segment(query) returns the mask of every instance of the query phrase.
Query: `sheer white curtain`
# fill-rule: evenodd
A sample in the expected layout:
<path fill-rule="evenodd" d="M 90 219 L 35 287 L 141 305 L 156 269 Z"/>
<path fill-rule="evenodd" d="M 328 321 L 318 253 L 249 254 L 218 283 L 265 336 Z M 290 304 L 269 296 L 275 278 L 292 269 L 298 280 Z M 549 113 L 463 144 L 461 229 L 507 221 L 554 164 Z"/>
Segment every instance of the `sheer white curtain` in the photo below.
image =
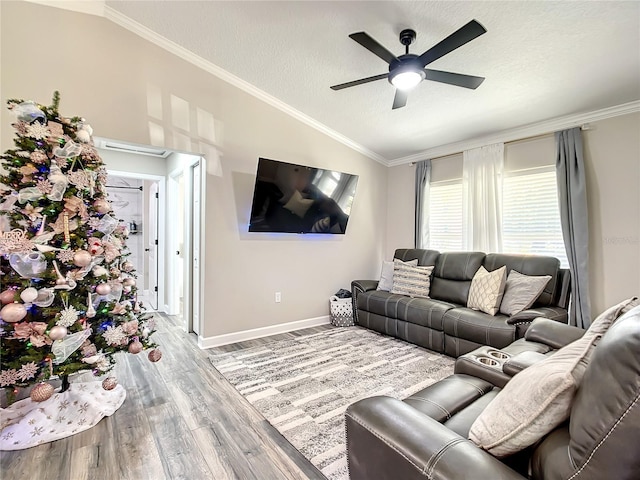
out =
<path fill-rule="evenodd" d="M 463 152 L 463 248 L 472 251 L 480 251 L 489 253 L 502 251 L 502 183 L 504 164 L 504 143 L 500 143 L 469 150 Z"/>

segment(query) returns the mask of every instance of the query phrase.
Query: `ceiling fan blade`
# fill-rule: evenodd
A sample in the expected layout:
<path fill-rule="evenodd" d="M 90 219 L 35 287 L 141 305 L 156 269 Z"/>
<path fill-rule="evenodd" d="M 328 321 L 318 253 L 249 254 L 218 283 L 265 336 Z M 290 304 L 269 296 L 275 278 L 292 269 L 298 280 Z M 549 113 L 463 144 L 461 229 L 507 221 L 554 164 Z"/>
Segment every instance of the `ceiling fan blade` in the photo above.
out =
<path fill-rule="evenodd" d="M 408 96 L 408 92 L 398 89 L 396 89 L 393 106 L 392 109 L 403 108 L 406 104 Z"/>
<path fill-rule="evenodd" d="M 357 32 L 348 36 L 370 51 L 389 64 L 393 61 L 397 60 L 397 57 L 390 52 L 388 50 L 367 34 L 364 32 Z"/>
<path fill-rule="evenodd" d="M 475 89 L 484 81 L 485 77 L 480 77 L 449 72 L 427 69 L 425 69 L 426 79 L 429 80 L 448 84 L 471 89 Z"/>
<path fill-rule="evenodd" d="M 419 56 L 419 58 L 423 67 L 465 44 L 483 34 L 486 33 L 486 29 L 474 19 Z"/>
<path fill-rule="evenodd" d="M 384 73 L 386 74 L 382 74 L 353 81 L 329 87 L 334 90 L 338 90 L 363 84 L 379 80 L 384 79 L 388 77 L 388 73 Z"/>

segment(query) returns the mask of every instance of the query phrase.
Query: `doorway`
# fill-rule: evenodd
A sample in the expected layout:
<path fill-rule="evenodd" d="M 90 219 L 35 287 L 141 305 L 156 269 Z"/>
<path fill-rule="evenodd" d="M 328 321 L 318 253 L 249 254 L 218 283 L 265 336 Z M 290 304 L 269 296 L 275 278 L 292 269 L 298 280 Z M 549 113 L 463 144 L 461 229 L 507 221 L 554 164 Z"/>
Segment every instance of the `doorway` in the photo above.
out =
<path fill-rule="evenodd" d="M 179 165 L 168 175 L 168 217 L 173 220 L 168 231 L 169 255 L 168 265 L 170 282 L 169 284 L 167 310 L 169 314 L 182 316 L 183 328 L 188 332 L 201 333 L 201 315 L 203 298 L 200 294 L 203 273 L 200 267 L 202 262 L 201 227 L 203 196 L 204 191 L 202 187 L 203 178 L 202 171 L 204 158 L 184 155 Z"/>
<path fill-rule="evenodd" d="M 163 236 L 160 227 L 165 222 L 161 222 L 161 192 L 164 188 L 164 177 L 116 171 L 108 171 L 106 187 L 108 198 L 114 211 L 114 215 L 128 227 L 129 233 L 126 244 L 130 254 L 128 260 L 133 264 L 137 274 L 138 300 L 142 302 L 147 310 L 155 311 L 160 309 L 162 294 L 162 278 L 160 272 L 164 271 L 163 256 L 158 254 L 159 244 Z"/>

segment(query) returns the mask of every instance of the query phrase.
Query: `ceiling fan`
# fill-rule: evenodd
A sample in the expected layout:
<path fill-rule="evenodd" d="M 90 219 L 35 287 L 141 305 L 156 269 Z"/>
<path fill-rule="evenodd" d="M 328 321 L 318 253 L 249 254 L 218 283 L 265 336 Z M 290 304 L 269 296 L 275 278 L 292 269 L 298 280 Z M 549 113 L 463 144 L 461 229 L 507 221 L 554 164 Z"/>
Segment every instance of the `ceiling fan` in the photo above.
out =
<path fill-rule="evenodd" d="M 389 64 L 389 72 L 382 74 L 329 87 L 334 90 L 339 90 L 387 78 L 391 84 L 396 87 L 393 109 L 404 107 L 407 101 L 408 91 L 425 79 L 471 89 L 475 89 L 484 81 L 484 77 L 473 76 L 423 68 L 427 65 L 485 33 L 486 29 L 474 19 L 420 55 L 409 54 L 409 45 L 416 39 L 416 31 L 409 29 L 404 30 L 399 34 L 400 43 L 405 45 L 405 54 L 397 57 L 364 32 L 354 33 L 348 36 Z"/>

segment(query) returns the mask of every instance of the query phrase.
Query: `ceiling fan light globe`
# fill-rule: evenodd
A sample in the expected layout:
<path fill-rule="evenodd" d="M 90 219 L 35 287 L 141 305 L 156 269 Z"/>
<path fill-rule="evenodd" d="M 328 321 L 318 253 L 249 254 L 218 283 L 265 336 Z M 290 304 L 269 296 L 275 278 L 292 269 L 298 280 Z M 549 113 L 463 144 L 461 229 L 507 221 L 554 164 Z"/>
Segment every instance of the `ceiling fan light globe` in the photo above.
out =
<path fill-rule="evenodd" d="M 424 79 L 424 73 L 411 70 L 406 71 L 402 71 L 397 73 L 390 78 L 390 82 L 397 88 L 404 91 L 410 90 L 416 86 Z"/>

